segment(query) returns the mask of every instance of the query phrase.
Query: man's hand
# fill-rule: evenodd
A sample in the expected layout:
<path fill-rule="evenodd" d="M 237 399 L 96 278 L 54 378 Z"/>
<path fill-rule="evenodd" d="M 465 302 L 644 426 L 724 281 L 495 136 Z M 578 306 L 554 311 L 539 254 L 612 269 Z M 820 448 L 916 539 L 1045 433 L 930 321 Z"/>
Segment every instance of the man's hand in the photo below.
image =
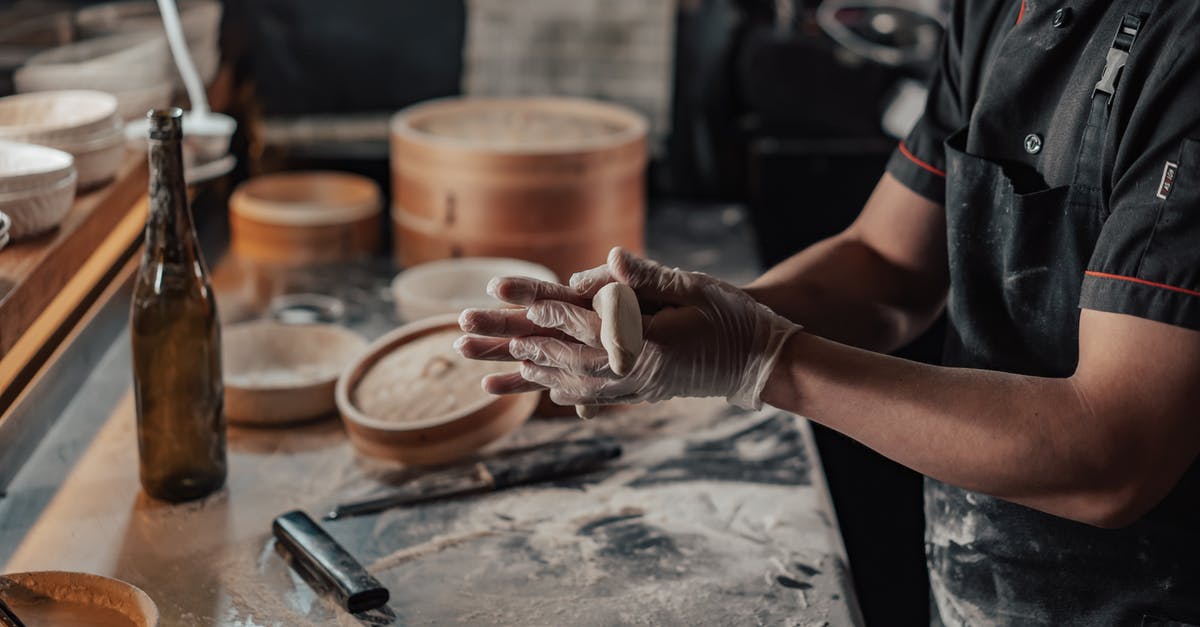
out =
<path fill-rule="evenodd" d="M 670 269 L 620 249 L 613 250 L 606 265 L 575 276 L 570 288 L 521 279 L 504 279 L 492 285 L 492 294 L 507 302 L 528 307 L 524 310 L 476 310 L 464 312 L 460 320 L 464 332 L 491 338 L 465 336 L 455 346 L 468 358 L 523 361 L 519 377 L 498 374 L 484 380 L 485 389 L 493 393 L 513 393 L 541 387 L 550 389 L 552 400 L 560 404 L 607 404 L 665 400 L 677 396 L 721 396 L 741 407 L 758 407 L 761 391 L 784 343 L 799 327 L 772 312 L 739 289 L 707 275 Z M 587 307 L 592 295 L 604 284 L 615 280 L 633 287 L 643 308 L 645 336 L 642 352 L 628 375 L 620 378 L 612 372 L 599 338 L 600 318 Z"/>

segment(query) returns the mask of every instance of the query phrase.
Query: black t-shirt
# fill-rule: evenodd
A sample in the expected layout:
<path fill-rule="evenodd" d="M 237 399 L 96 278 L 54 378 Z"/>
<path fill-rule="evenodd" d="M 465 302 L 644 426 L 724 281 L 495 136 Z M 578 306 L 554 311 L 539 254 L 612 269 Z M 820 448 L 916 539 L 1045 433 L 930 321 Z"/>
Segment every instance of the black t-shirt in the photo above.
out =
<path fill-rule="evenodd" d="M 1082 0 L 1070 3 L 1039 0 L 980 0 L 955 3 L 939 68 L 931 83 L 926 113 L 892 157 L 887 170 L 909 188 L 938 203 L 945 199 L 945 139 L 959 128 L 968 127 L 967 151 L 1004 164 L 1021 192 L 1070 184 L 1093 89 L 1123 14 L 1134 9 L 1135 1 Z M 1200 1 L 1157 2 L 1131 53 L 1113 104 L 1104 152 L 1107 216 L 1099 242 L 1092 250 L 1079 305 L 1091 309 L 1127 314 L 1200 330 Z M 1026 148 L 1026 137 L 1036 135 L 1040 150 L 1032 154 Z M 1070 13 L 1062 27 L 1055 27 L 1056 12 L 1064 8 Z M 1021 46 L 1004 45 L 1005 57 L 997 58 L 1005 38 L 1019 38 Z"/>

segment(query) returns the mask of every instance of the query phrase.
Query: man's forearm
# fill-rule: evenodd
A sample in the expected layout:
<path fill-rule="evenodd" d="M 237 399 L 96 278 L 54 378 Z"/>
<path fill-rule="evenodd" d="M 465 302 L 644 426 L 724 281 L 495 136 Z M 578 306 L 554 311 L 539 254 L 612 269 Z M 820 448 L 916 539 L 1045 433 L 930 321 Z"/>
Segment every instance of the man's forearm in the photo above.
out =
<path fill-rule="evenodd" d="M 1069 379 L 1049 379 L 985 371 L 927 366 L 846 346 L 802 332 L 788 342 L 762 394 L 763 402 L 804 415 L 846 434 L 888 457 L 935 479 L 1020 503 L 1049 513 L 1095 524 L 1110 524 L 1121 515 L 1112 508 L 1119 500 L 1109 493 L 1118 482 L 1112 475 L 1112 438 L 1090 418 L 1090 410 Z"/>
<path fill-rule="evenodd" d="M 928 327 L 940 312 L 942 301 L 940 293 L 904 287 L 918 284 L 918 279 L 893 266 L 864 243 L 843 234 L 820 242 L 776 266 L 745 288 L 753 298 L 814 333 L 841 343 L 881 352 L 890 352 L 908 343 Z"/>
<path fill-rule="evenodd" d="M 846 231 L 814 245 L 774 267 L 747 288 L 752 297 L 814 333 L 853 346 L 884 352 L 895 350 L 914 339 L 934 321 L 944 306 L 949 281 L 946 263 L 945 218 L 943 207 L 914 193 L 889 174 L 883 175 L 858 218 Z"/>

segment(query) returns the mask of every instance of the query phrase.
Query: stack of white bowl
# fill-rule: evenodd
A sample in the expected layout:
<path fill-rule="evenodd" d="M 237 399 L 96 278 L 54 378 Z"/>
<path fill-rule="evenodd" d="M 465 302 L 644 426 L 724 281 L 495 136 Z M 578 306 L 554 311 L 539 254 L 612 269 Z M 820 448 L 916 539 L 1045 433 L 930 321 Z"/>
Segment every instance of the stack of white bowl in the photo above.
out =
<path fill-rule="evenodd" d="M 73 158 L 69 153 L 37 145 L 0 141 L 0 212 L 8 218 L 7 230 L 0 236 L 0 249 L 11 239 L 18 240 L 43 233 L 57 226 L 68 214 L 75 196 L 77 175 Z"/>
<path fill-rule="evenodd" d="M 76 15 L 76 24 L 81 34 L 86 38 L 134 32 L 153 32 L 166 36 L 155 0 L 126 0 L 93 5 L 80 9 Z M 222 4 L 216 0 L 177 0 L 181 23 L 188 46 L 199 74 L 206 83 L 212 82 L 219 67 L 219 33 L 222 14 Z"/>
<path fill-rule="evenodd" d="M 151 32 L 135 32 L 87 40 L 51 49 L 32 56 L 13 76 L 17 92 L 22 93 L 67 89 L 87 89 L 108 92 L 116 97 L 119 105 L 118 114 L 123 120 L 145 115 L 149 109 L 168 106 L 174 87 L 174 68 L 166 40 Z"/>
<path fill-rule="evenodd" d="M 182 86 L 155 1 L 119 1 L 87 7 L 77 13 L 76 22 L 85 39 L 33 55 L 12 76 L 18 92 L 64 89 L 95 89 L 113 94 L 120 105 L 119 114 L 122 120 L 141 118 L 150 109 L 172 105 L 173 92 Z M 208 84 L 215 78 L 221 60 L 220 45 L 221 3 L 214 0 L 182 1 L 180 19 L 200 77 Z"/>
<path fill-rule="evenodd" d="M 76 89 L 93 89 L 114 94 L 118 98 L 120 119 L 127 120 L 144 116 L 149 109 L 171 105 L 173 91 L 183 85 L 176 70 L 155 2 L 142 0 L 101 4 L 81 9 L 76 17 L 77 27 L 87 39 L 42 52 L 30 57 L 14 75 L 15 89 L 21 93 L 49 90 Z M 196 0 L 182 3 L 181 21 L 201 77 L 207 84 L 215 77 L 219 64 L 218 42 L 221 5 L 214 0 Z"/>
<path fill-rule="evenodd" d="M 0 212 L 0 250 L 7 246 L 10 241 L 10 232 L 11 221 L 7 214 Z"/>
<path fill-rule="evenodd" d="M 123 124 L 117 113 L 117 99 L 110 94 L 96 91 L 73 90 L 29 93 L 0 98 L 0 140 L 43 145 L 69 153 L 74 157 L 74 168 L 77 173 L 79 189 L 84 190 L 98 186 L 111 180 L 121 165 L 124 152 Z"/>

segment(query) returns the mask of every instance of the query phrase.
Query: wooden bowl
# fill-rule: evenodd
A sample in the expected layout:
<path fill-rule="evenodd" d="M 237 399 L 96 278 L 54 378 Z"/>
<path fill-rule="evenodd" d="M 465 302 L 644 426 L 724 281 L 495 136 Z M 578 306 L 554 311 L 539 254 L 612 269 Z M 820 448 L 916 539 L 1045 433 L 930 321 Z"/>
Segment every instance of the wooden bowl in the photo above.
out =
<path fill-rule="evenodd" d="M 226 417 L 231 424 L 258 426 L 289 424 L 329 415 L 335 411 L 334 386 L 341 371 L 366 348 L 368 342 L 360 336 L 340 326 L 328 324 L 287 324 L 266 320 L 231 325 L 224 330 L 222 345 Z"/>
<path fill-rule="evenodd" d="M 158 627 L 160 620 L 158 608 L 145 592 L 135 586 L 119 580 L 86 573 L 55 571 L 40 571 L 0 575 L 0 596 L 29 627 L 59 624 L 65 617 L 49 615 L 51 611 L 71 611 L 76 620 L 87 618 L 99 624 L 102 618 L 108 618 L 118 625 L 123 617 L 132 627 Z"/>
<path fill-rule="evenodd" d="M 266 264 L 299 265 L 345 261 L 371 255 L 377 247 L 379 239 L 378 216 L 382 210 L 382 197 L 378 186 L 366 177 L 341 172 L 290 172 L 256 177 L 241 184 L 229 200 L 233 251 L 241 258 Z"/>
<path fill-rule="evenodd" d="M 435 465 L 459 460 L 516 429 L 528 419 L 538 403 L 539 393 L 534 392 L 517 395 L 491 396 L 482 391 L 473 369 L 479 366 L 495 373 L 510 370 L 512 365 L 495 362 L 473 362 L 457 355 L 450 346 L 454 335 L 459 335 L 457 316 L 452 314 L 428 319 L 401 327 L 374 342 L 364 354 L 344 371 L 337 384 L 335 399 L 352 443 L 363 455 L 397 461 L 410 465 Z M 440 383 L 462 391 L 466 401 L 444 411 L 435 411 L 404 421 L 368 416 L 359 406 L 366 396 L 375 405 L 392 390 L 385 389 L 392 381 L 401 394 L 393 400 L 395 410 L 411 412 L 415 403 L 436 404 L 445 398 L 445 391 L 436 391 L 438 383 L 429 377 L 440 368 L 457 368 L 471 363 L 472 376 L 457 377 L 463 380 Z M 445 343 L 441 353 L 427 357 L 397 352 L 409 348 L 409 352 L 429 343 L 440 344 Z M 413 390 L 424 391 L 425 397 L 402 394 Z M 365 380 L 373 387 L 369 390 L 360 389 Z"/>
<path fill-rule="evenodd" d="M 391 285 L 397 314 L 401 320 L 410 322 L 436 315 L 458 313 L 467 308 L 498 307 L 502 305 L 486 293 L 486 287 L 494 276 L 524 276 L 552 282 L 559 281 L 554 272 L 542 265 L 511 258 L 472 257 L 440 260 L 417 265 L 396 276 Z"/>

